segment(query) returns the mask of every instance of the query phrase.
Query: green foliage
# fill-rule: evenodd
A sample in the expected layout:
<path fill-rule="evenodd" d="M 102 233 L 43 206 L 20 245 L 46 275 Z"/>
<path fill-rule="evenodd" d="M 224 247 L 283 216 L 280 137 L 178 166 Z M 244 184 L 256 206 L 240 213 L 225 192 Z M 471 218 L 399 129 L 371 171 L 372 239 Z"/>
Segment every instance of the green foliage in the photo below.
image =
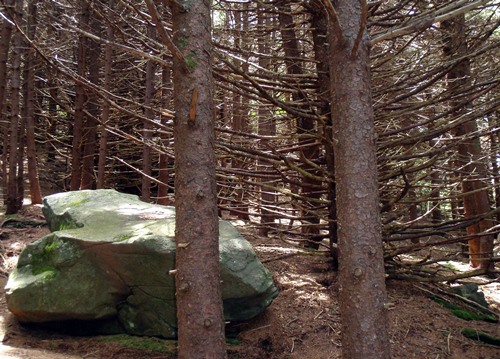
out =
<path fill-rule="evenodd" d="M 191 71 L 197 67 L 197 56 L 194 52 L 190 52 L 184 57 L 186 64 Z"/>
<path fill-rule="evenodd" d="M 76 226 L 75 223 L 70 222 L 66 222 L 62 221 L 64 222 L 60 222 L 58 227 L 57 230 L 65 230 L 76 229 L 74 228 L 78 226 Z"/>
<path fill-rule="evenodd" d="M 82 198 L 78 198 L 76 197 L 69 203 L 68 204 L 69 207 L 77 207 L 89 201 L 89 200 L 88 196 L 83 196 L 83 195 L 81 192 L 80 194 Z"/>
<path fill-rule="evenodd" d="M 177 44 L 176 44 L 179 49 L 184 49 L 188 44 L 188 40 L 184 37 L 182 37 L 178 39 Z"/>
<path fill-rule="evenodd" d="M 500 346 L 500 337 L 495 337 L 486 333 L 478 331 L 477 329 L 467 327 L 463 329 L 462 328 L 461 334 L 470 339 L 471 339 L 483 342 L 489 344 L 497 346 Z"/>
<path fill-rule="evenodd" d="M 119 241 L 125 241 L 131 238 L 133 236 L 130 234 L 122 234 L 114 238 L 114 240 Z"/>
<path fill-rule="evenodd" d="M 472 320 L 478 320 L 490 322 L 495 323 L 499 321 L 494 315 L 479 313 L 474 313 L 463 308 L 461 308 L 442 299 L 434 295 L 431 299 L 432 299 L 443 307 L 450 310 L 453 315 L 461 319 L 469 321 Z"/>
<path fill-rule="evenodd" d="M 451 270 L 457 270 L 461 269 L 459 268 L 451 262 L 447 262 L 442 264 L 440 264 L 444 267 Z"/>
<path fill-rule="evenodd" d="M 280 116 L 284 116 L 288 113 L 283 109 L 278 107 L 275 111 L 275 115 Z"/>
<path fill-rule="evenodd" d="M 49 240 L 43 247 L 42 251 L 39 253 L 32 253 L 33 258 L 32 261 L 32 274 L 37 275 L 45 273 L 44 279 L 50 280 L 54 278 L 57 274 L 57 269 L 50 264 L 53 263 L 55 255 L 56 255 L 55 251 L 59 246 L 61 244 L 60 241 L 55 240 L 51 241 Z"/>
<path fill-rule="evenodd" d="M 243 342 L 239 339 L 235 338 L 226 338 L 226 343 L 230 345 L 238 345 L 242 343 Z"/>

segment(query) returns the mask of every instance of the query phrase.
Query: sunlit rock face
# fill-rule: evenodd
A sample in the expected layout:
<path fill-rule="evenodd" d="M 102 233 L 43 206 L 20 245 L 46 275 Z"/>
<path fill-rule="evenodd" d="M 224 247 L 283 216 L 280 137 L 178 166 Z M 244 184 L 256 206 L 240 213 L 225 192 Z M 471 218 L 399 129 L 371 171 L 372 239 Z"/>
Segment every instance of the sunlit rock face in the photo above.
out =
<path fill-rule="evenodd" d="M 175 286 L 174 279 L 168 272 L 174 268 L 175 258 L 175 212 L 173 208 L 141 202 L 136 196 L 120 193 L 113 190 L 87 190 L 55 194 L 45 198 L 43 211 L 52 233 L 27 246 L 20 256 L 17 266 L 11 274 L 6 287 L 8 308 L 20 321 L 40 323 L 65 321 L 82 323 L 99 333 L 116 332 L 172 338 L 176 336 Z M 220 236 L 219 241 L 223 300 L 225 318 L 229 321 L 241 321 L 250 319 L 266 309 L 278 293 L 270 274 L 257 258 L 251 246 L 228 221 L 219 221 Z"/>

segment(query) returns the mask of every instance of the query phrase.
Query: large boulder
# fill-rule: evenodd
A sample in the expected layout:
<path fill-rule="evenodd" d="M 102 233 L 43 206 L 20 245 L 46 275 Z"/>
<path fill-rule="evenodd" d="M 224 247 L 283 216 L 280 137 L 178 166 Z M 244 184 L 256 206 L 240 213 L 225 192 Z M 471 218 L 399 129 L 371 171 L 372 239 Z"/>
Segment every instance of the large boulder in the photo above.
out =
<path fill-rule="evenodd" d="M 44 198 L 43 211 L 52 233 L 27 246 L 21 253 L 17 266 L 11 274 L 6 287 L 7 307 L 22 322 L 43 322 L 77 321 L 88 323 L 100 323 L 96 327 L 99 332 L 123 331 L 129 334 L 159 336 L 171 338 L 176 336 L 175 286 L 174 279 L 169 273 L 175 262 L 175 213 L 173 208 L 141 202 L 137 197 L 112 190 L 88 190 L 55 194 Z M 251 246 L 228 221 L 220 221 L 220 253 L 222 288 L 225 318 L 229 321 L 243 321 L 252 318 L 268 307 L 278 293 L 269 272 L 257 258 Z"/>

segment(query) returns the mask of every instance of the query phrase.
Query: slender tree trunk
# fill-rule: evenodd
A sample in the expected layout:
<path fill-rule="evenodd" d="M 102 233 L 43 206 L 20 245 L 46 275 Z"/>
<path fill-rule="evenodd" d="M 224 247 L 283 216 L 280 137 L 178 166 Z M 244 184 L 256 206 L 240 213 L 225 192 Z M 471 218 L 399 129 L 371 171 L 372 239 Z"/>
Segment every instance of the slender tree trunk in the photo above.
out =
<path fill-rule="evenodd" d="M 12 30 L 13 26 L 10 20 L 3 19 L 2 24 L 0 40 L 0 115 L 2 114 L 2 110 L 6 92 L 7 80 L 7 64 L 11 40 Z M 14 0 L 6 0 L 3 7 L 9 12 L 13 14 L 14 8 Z"/>
<path fill-rule="evenodd" d="M 274 224 L 276 216 L 271 209 L 276 203 L 276 195 L 273 190 L 264 185 L 260 187 L 260 211 L 261 215 L 260 224 L 261 222 L 260 234 L 266 236 Z M 268 136 L 273 136 L 276 132 L 276 126 L 272 112 L 266 103 L 260 103 L 258 109 L 258 131 L 259 135 Z M 265 54 L 269 53 L 270 35 L 258 37 L 258 50 L 259 54 Z M 258 11 L 258 26 L 263 32 L 270 23 L 269 15 L 264 11 Z M 266 159 L 259 159 L 257 162 L 258 171 L 264 174 L 268 173 L 272 167 Z M 270 59 L 265 56 L 259 56 L 259 66 L 264 69 L 268 69 L 270 65 Z M 261 177 L 260 182 L 265 185 L 268 181 Z M 268 150 L 264 145 L 262 150 Z"/>
<path fill-rule="evenodd" d="M 85 89 L 87 93 L 87 102 L 85 107 L 86 113 L 84 117 L 83 143 L 82 174 L 80 189 L 92 189 L 95 184 L 95 174 L 94 174 L 97 143 L 97 136 L 98 120 L 100 109 L 99 98 L 95 92 Z M 99 42 L 90 38 L 87 42 L 89 46 L 88 57 L 86 64 L 88 64 L 89 81 L 93 84 L 98 86 L 101 78 L 100 71 L 101 63 L 100 59 L 101 51 L 101 46 Z M 90 8 L 90 32 L 101 37 L 102 28 L 100 19 Z"/>
<path fill-rule="evenodd" d="M 6 207 L 6 214 L 16 214 L 22 206 L 23 199 L 23 195 L 20 191 L 19 185 L 21 172 L 22 162 L 19 157 L 23 155 L 23 150 L 20 146 L 20 120 L 21 98 L 20 94 L 21 76 L 21 59 L 23 50 L 22 48 L 23 44 L 21 32 L 15 31 L 13 38 L 13 51 L 11 76 L 11 110 L 9 146 L 8 171 L 7 178 Z M 22 26 L 23 0 L 15 0 L 15 9 L 14 20 L 20 26 Z"/>
<path fill-rule="evenodd" d="M 225 358 L 224 322 L 222 305 L 219 260 L 217 201 L 216 187 L 214 138 L 214 113 L 213 94 L 210 1 L 205 0 L 193 2 L 171 2 L 173 24 L 174 42 L 184 57 L 174 56 L 174 104 L 176 115 L 174 123 L 175 165 L 176 250 L 176 289 L 178 328 L 178 347 L 179 359 L 214 358 Z"/>
<path fill-rule="evenodd" d="M 58 123 L 57 119 L 58 115 L 58 109 L 59 95 L 57 79 L 57 70 L 52 66 L 46 67 L 47 75 L 47 80 L 46 85 L 49 94 L 47 107 L 48 107 L 47 119 L 48 124 L 47 129 L 47 139 L 45 143 L 45 147 L 47 162 L 54 163 L 56 160 L 57 150 L 57 137 Z M 52 38 L 57 43 L 62 39 L 60 30 L 55 27 L 53 23 L 49 23 L 46 27 L 48 38 Z M 48 10 L 51 16 L 58 18 L 62 15 L 62 10 L 58 5 L 50 1 Z"/>
<path fill-rule="evenodd" d="M 467 219 L 486 214 L 490 209 L 486 180 L 487 176 L 487 170 L 484 161 L 479 137 L 473 137 L 466 142 L 460 142 L 458 149 L 458 164 L 461 175 L 463 197 L 464 215 Z M 455 110 L 456 115 L 466 112 L 471 105 L 470 103 L 464 103 L 461 97 L 461 90 L 471 85 L 471 75 L 470 60 L 467 56 L 468 52 L 466 33 L 465 15 L 461 14 L 454 18 L 440 23 L 445 33 L 443 53 L 452 59 L 463 57 L 463 59 L 456 63 L 450 70 L 447 75 L 448 86 L 450 94 L 458 99 L 452 101 L 451 105 Z M 473 267 L 479 267 L 492 270 L 494 263 L 490 260 L 493 255 L 494 238 L 493 234 L 477 235 L 483 233 L 493 226 L 491 218 L 485 218 L 468 226 L 467 231 L 469 235 L 476 236 L 468 242 L 470 262 Z M 478 129 L 477 122 L 473 119 L 457 127 L 456 134 L 458 138 L 477 133 Z"/>
<path fill-rule="evenodd" d="M 238 182 L 234 191 L 236 197 L 229 206 L 235 209 L 235 215 L 240 219 L 245 220 L 249 220 L 248 196 L 247 187 L 245 184 L 245 176 L 238 174 L 236 177 Z M 243 133 L 247 131 L 247 112 L 248 110 L 245 106 L 244 95 L 234 90 L 232 98 L 232 130 Z M 241 12 L 241 4 L 235 4 L 236 9 L 233 11 L 234 23 L 234 28 L 238 34 L 243 34 L 245 31 L 244 25 L 248 23 L 243 17 L 249 14 Z M 232 165 L 237 171 L 245 168 L 245 160 L 237 157 L 234 157 L 231 162 Z M 243 49 L 248 46 L 242 36 L 238 36 L 234 38 L 236 48 Z M 240 68 L 244 71 L 248 71 L 248 63 L 239 59 L 234 59 L 234 66 Z M 243 146 L 245 140 L 239 135 L 235 135 L 235 142 Z"/>
<path fill-rule="evenodd" d="M 158 179 L 160 182 L 158 185 L 158 197 L 157 204 L 168 205 L 169 201 L 168 195 L 170 178 L 169 161 L 169 156 L 162 151 L 159 156 L 159 172 Z M 172 92 L 170 88 L 171 84 L 171 69 L 164 67 L 162 70 L 162 78 L 161 101 L 163 109 L 169 109 L 171 108 L 170 104 L 172 99 Z M 160 135 L 162 146 L 162 150 L 166 152 L 170 143 L 169 135 L 163 128 Z M 168 118 L 162 114 L 161 122 L 164 127 L 168 124 Z"/>
<path fill-rule="evenodd" d="M 338 242 L 337 231 L 338 231 L 337 220 L 336 188 L 335 177 L 335 157 L 333 143 L 331 105 L 330 75 L 328 45 L 328 19 L 323 12 L 323 3 L 319 0 L 311 2 L 310 10 L 312 15 L 311 23 L 315 25 L 312 32 L 316 63 L 316 69 L 318 81 L 319 95 L 322 105 L 318 108 L 318 112 L 326 119 L 323 124 L 322 129 L 322 140 L 326 157 L 326 164 L 329 175 L 329 180 L 327 184 L 327 197 L 329 201 L 328 208 L 328 220 L 330 251 L 334 262 L 334 266 L 338 268 L 338 253 L 337 246 Z"/>
<path fill-rule="evenodd" d="M 35 60 L 36 62 L 34 49 L 28 46 L 26 60 L 26 75 L 25 84 L 26 88 L 25 105 L 24 111 L 25 115 L 26 137 L 27 158 L 28 168 L 28 175 L 30 190 L 31 204 L 42 204 L 42 194 L 39 180 L 37 155 L 35 139 Z M 34 40 L 37 22 L 37 14 L 36 12 L 39 1 L 34 0 L 28 3 L 28 29 L 27 34 L 30 39 Z"/>
<path fill-rule="evenodd" d="M 83 140 L 84 112 L 87 99 L 85 88 L 81 83 L 77 82 L 75 84 L 75 107 L 73 121 L 73 133 L 71 155 L 71 171 L 70 190 L 76 190 L 80 189 L 82 176 L 82 160 Z M 80 35 L 79 37 L 77 63 L 77 73 L 82 78 L 86 78 L 88 43 L 87 39 L 84 35 Z M 80 28 L 84 29 L 88 29 L 88 25 L 90 20 L 90 6 L 85 0 L 81 6 L 80 21 L 79 19 Z"/>
<path fill-rule="evenodd" d="M 366 22 L 365 1 L 337 0 L 336 15 L 331 12 L 330 27 L 330 62 L 332 97 L 333 137 L 335 148 L 335 172 L 337 183 L 337 207 L 339 227 L 339 255 L 340 307 L 342 329 L 342 357 L 351 359 L 390 358 L 387 328 L 385 275 L 380 221 L 374 122 L 370 80 L 369 39 L 365 29 Z"/>
<path fill-rule="evenodd" d="M 9 137 L 9 127 L 7 124 L 9 121 L 4 111 L 4 106 L 5 96 L 7 92 L 7 84 L 8 80 L 7 71 L 7 63 L 9 56 L 9 52 L 11 44 L 12 30 L 13 26 L 10 20 L 12 19 L 14 11 L 14 0 L 6 0 L 3 7 L 6 13 L 10 14 L 9 19 L 2 19 L 2 24 L 0 40 L 0 121 L 0 126 L 4 139 L 2 149 L 2 169 L 1 167 L 2 179 L 3 195 L 7 194 L 7 172 L 8 152 L 9 144 L 7 140 Z"/>
<path fill-rule="evenodd" d="M 500 169 L 498 165 L 497 159 L 500 152 L 499 139 L 500 133 L 492 133 L 490 136 L 491 156 L 490 160 L 491 164 L 492 174 L 492 178 L 494 185 L 494 192 L 493 190 L 495 201 L 495 207 L 500 209 Z M 500 222 L 500 213 L 498 213 L 496 217 L 497 222 Z"/>
<path fill-rule="evenodd" d="M 99 148 L 97 181 L 96 186 L 99 190 L 105 187 L 106 173 L 106 160 L 108 144 L 108 134 L 107 127 L 110 115 L 110 103 L 104 100 L 102 107 L 102 111 L 100 129 Z M 105 48 L 104 81 L 103 88 L 104 86 L 105 91 L 110 91 L 111 87 L 113 64 L 113 55 L 114 53 L 112 45 L 106 44 Z M 114 32 L 112 24 L 108 24 L 106 32 L 106 37 L 110 42 L 114 42 Z M 114 19 L 114 0 L 109 0 L 108 7 L 109 5 L 109 13 L 110 23 L 112 23 Z"/>
<path fill-rule="evenodd" d="M 151 107 L 153 104 L 153 100 L 155 85 L 154 81 L 155 75 L 155 64 L 153 60 L 148 60 L 146 64 L 145 94 L 144 101 L 146 108 L 144 116 L 151 121 L 144 120 L 143 125 L 143 147 L 142 160 L 143 164 L 142 171 L 143 173 L 141 181 L 141 199 L 146 202 L 151 202 L 151 185 L 152 163 L 151 143 L 152 137 L 152 127 L 151 123 L 154 117 L 154 113 Z M 155 29 L 153 25 L 148 25 L 147 30 L 148 38 L 154 39 L 155 35 Z"/>
<path fill-rule="evenodd" d="M 287 73 L 293 75 L 303 75 L 304 71 L 300 63 L 297 59 L 301 58 L 298 41 L 295 33 L 291 7 L 289 3 L 281 0 L 278 4 L 280 28 L 285 56 L 285 62 L 287 69 Z M 320 191 L 322 184 L 309 176 L 306 175 L 302 177 L 302 184 L 301 193 L 302 197 L 303 217 L 302 233 L 308 236 L 310 239 L 318 241 L 319 227 L 320 220 L 314 209 L 316 201 L 321 195 Z M 302 168 L 311 174 L 318 175 L 314 168 L 307 164 L 307 160 L 313 162 L 318 158 L 319 150 L 319 146 L 314 143 L 318 140 L 312 136 L 317 135 L 315 124 L 313 120 L 306 118 L 297 118 L 296 121 L 297 128 L 298 142 L 301 147 L 299 151 L 299 156 L 303 161 Z M 300 83 L 297 81 L 292 97 L 294 102 L 299 103 L 306 103 L 308 99 L 304 93 L 300 90 Z M 318 248 L 318 244 L 311 242 L 307 242 L 308 247 Z M 309 197 L 312 201 L 308 201 Z"/>
<path fill-rule="evenodd" d="M 161 128 L 160 138 L 162 146 L 162 150 L 159 155 L 159 169 L 158 178 L 159 182 L 158 186 L 157 203 L 162 205 L 166 205 L 170 204 L 168 195 L 169 191 L 169 184 L 171 180 L 171 163 L 173 164 L 167 152 L 169 148 L 171 135 L 164 128 Z M 163 66 L 161 70 L 161 108 L 164 110 L 171 110 L 172 106 L 172 95 L 171 83 L 172 72 L 170 68 Z M 161 11 L 164 23 L 171 23 L 170 13 L 165 5 Z M 161 124 L 165 127 L 168 125 L 168 117 L 164 115 L 162 110 L 161 119 Z M 168 60 L 167 55 L 164 55 L 164 60 Z"/>

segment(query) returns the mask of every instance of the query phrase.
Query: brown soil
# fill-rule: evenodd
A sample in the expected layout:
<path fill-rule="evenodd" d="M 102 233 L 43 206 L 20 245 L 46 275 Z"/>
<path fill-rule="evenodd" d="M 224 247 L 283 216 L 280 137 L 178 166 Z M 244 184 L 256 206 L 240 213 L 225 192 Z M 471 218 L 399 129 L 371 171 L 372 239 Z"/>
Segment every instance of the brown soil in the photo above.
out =
<path fill-rule="evenodd" d="M 230 358 L 298 358 L 305 359 L 340 358 L 341 351 L 340 336 L 340 322 L 337 298 L 338 286 L 336 273 L 332 271 L 329 259 L 324 256 L 296 254 L 296 249 L 276 239 L 259 237 L 250 227 L 240 227 L 242 231 L 253 244 L 259 256 L 272 272 L 281 293 L 266 312 L 248 323 L 241 324 L 237 340 L 228 345 Z M 392 358 L 416 358 L 423 359 L 452 358 L 461 359 L 465 358 L 486 359 L 500 358 L 500 350 L 496 347 L 465 338 L 460 332 L 465 327 L 472 327 L 495 336 L 500 336 L 499 324 L 477 321 L 466 321 L 453 316 L 449 311 L 430 299 L 428 291 L 433 291 L 437 287 L 405 282 L 388 281 L 390 335 Z M 143 338 L 132 343 L 125 337 L 107 337 L 101 336 L 75 337 L 39 328 L 22 327 L 7 310 L 5 296 L 0 293 L 0 358 L 42 358 L 46 359 L 81 358 L 125 358 L 176 358 L 172 353 L 175 343 L 154 338 Z M 0 218 L 0 246 L 3 271 L 0 272 L 0 286 L 3 290 L 9 270 L 13 268 L 20 250 L 26 245 L 48 232 L 47 227 L 17 228 Z M 496 282 L 481 286 L 494 310 L 499 310 L 500 283 Z M 44 220 L 38 207 L 31 206 L 23 209 L 22 219 L 34 222 Z"/>

